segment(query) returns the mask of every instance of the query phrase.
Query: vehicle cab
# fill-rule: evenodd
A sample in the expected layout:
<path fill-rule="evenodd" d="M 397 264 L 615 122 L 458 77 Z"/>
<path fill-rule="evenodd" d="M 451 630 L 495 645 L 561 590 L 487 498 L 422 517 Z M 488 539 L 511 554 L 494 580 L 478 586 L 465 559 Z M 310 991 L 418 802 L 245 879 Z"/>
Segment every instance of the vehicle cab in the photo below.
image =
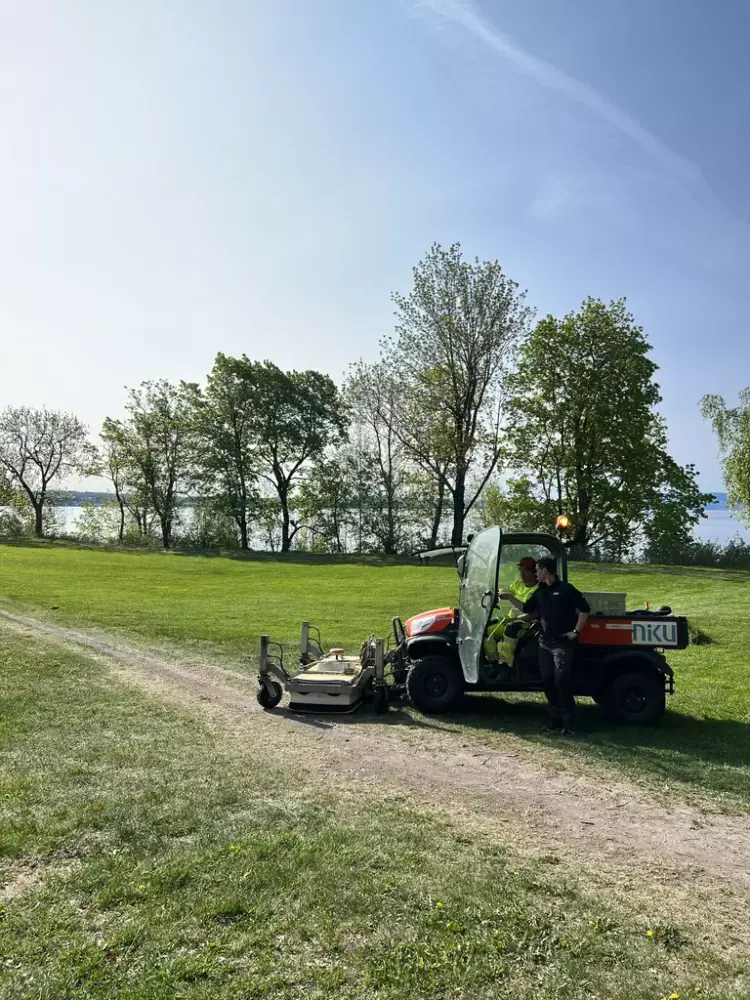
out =
<path fill-rule="evenodd" d="M 538 664 L 539 625 L 534 622 L 518 641 L 511 664 L 499 665 L 485 655 L 485 636 L 494 617 L 503 614 L 496 606 L 497 595 L 517 578 L 519 559 L 550 557 L 556 561 L 558 577 L 568 580 L 567 554 L 564 541 L 548 533 L 505 533 L 496 525 L 478 532 L 466 546 L 435 550 L 419 554 L 423 564 L 450 558 L 459 570 L 458 607 L 435 609 L 412 617 L 404 624 L 394 618 L 394 632 L 403 660 L 402 672 L 410 700 L 425 713 L 453 711 L 467 691 L 543 691 Z M 665 691 L 674 692 L 673 672 L 664 653 L 687 647 L 689 639 L 686 619 L 672 614 L 671 609 L 625 611 L 626 594 L 586 594 L 593 610 L 577 644 L 573 674 L 574 694 L 594 698 L 612 717 L 632 723 L 651 724 L 660 720 L 665 711 Z"/>

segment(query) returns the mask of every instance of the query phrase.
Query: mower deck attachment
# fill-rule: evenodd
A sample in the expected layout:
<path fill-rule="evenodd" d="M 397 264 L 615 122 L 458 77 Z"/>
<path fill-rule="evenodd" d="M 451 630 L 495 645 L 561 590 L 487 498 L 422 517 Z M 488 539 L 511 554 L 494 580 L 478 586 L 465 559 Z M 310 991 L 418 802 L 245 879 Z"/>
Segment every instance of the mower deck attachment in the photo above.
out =
<path fill-rule="evenodd" d="M 374 694 L 376 710 L 387 709 L 387 694 L 385 682 L 385 640 L 370 638 L 364 643 L 359 656 L 346 656 L 343 649 L 333 648 L 327 654 L 322 651 L 319 632 L 307 623 L 303 621 L 298 670 L 294 673 L 288 672 L 283 663 L 283 649 L 277 644 L 271 644 L 268 635 L 261 636 L 260 667 L 258 677 L 258 701 L 265 708 L 272 708 L 279 704 L 284 690 L 290 694 L 289 709 L 296 712 L 319 712 L 344 714 L 355 711 L 368 693 Z"/>

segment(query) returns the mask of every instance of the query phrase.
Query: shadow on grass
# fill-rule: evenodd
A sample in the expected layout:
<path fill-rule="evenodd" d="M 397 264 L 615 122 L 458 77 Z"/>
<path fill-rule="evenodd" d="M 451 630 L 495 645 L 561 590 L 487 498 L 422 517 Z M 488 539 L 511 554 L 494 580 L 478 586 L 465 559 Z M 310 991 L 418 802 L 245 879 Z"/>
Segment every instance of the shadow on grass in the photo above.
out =
<path fill-rule="evenodd" d="M 544 701 L 505 700 L 494 695 L 474 695 L 466 698 L 464 711 L 432 722 L 397 702 L 383 715 L 377 715 L 367 703 L 353 713 L 333 716 L 321 714 L 294 712 L 286 708 L 274 710 L 279 714 L 316 729 L 329 730 L 336 726 L 403 726 L 424 730 L 462 732 L 474 731 L 478 734 L 508 733 L 535 744 L 552 745 L 565 757 L 587 763 L 613 766 L 631 778 L 643 777 L 662 785 L 683 785 L 685 790 L 709 797 L 722 796 L 733 800 L 742 809 L 750 808 L 750 724 L 729 720 L 703 719 L 668 711 L 659 727 L 627 727 L 608 722 L 595 705 L 580 700 L 577 710 L 577 738 L 569 740 L 542 733 L 540 728 L 546 717 Z"/>
<path fill-rule="evenodd" d="M 750 807 L 750 724 L 741 721 L 703 718 L 667 711 L 661 724 L 656 727 L 637 727 L 613 724 L 604 718 L 597 706 L 580 700 L 577 707 L 577 738 L 573 740 L 555 740 L 562 754 L 584 761 L 614 765 L 632 776 L 643 775 L 666 785 L 676 783 L 709 795 L 728 795 Z M 456 720 L 462 728 L 486 732 L 510 731 L 521 738 L 538 743 L 545 710 L 542 702 L 504 702 L 493 696 L 475 696 L 467 699 L 467 713 Z"/>
<path fill-rule="evenodd" d="M 0 540 L 0 545 L 18 548 L 74 550 L 114 553 L 137 556 L 191 557 L 205 559 L 224 559 L 242 562 L 265 562 L 316 565 L 420 566 L 417 556 L 370 554 L 319 554 L 300 552 L 279 553 L 262 550 L 238 550 L 175 548 L 167 550 L 159 547 L 149 547 L 109 544 L 89 544 L 66 538 L 15 538 Z M 442 567 L 450 566 L 450 562 L 442 562 Z"/>
<path fill-rule="evenodd" d="M 374 724 L 380 727 L 387 726 L 406 726 L 412 728 L 437 731 L 444 730 L 444 726 L 432 723 L 427 719 L 405 709 L 398 701 L 394 701 L 386 714 L 376 714 L 369 703 L 363 703 L 355 712 L 328 714 L 318 713 L 311 711 L 296 711 L 286 707 L 280 707 L 272 711 L 272 713 L 309 726 L 314 729 L 330 730 L 338 726 L 369 726 Z"/>

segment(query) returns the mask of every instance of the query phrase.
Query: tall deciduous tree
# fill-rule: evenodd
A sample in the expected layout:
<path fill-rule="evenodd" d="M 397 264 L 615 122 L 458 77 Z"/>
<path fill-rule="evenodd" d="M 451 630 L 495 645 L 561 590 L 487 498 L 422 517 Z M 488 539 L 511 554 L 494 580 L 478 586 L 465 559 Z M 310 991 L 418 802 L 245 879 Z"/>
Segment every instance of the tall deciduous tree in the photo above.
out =
<path fill-rule="evenodd" d="M 340 457 L 349 492 L 349 515 L 347 521 L 347 534 L 350 539 L 350 548 L 359 553 L 371 550 L 370 528 L 372 492 L 377 473 L 373 454 L 368 436 L 362 425 L 355 420 L 349 430 L 349 442 L 336 449 Z"/>
<path fill-rule="evenodd" d="M 351 521 L 353 501 L 353 483 L 347 455 L 338 450 L 331 454 L 320 457 L 312 465 L 307 476 L 300 483 L 298 506 L 304 528 L 312 534 L 314 548 L 340 554 L 345 552 L 347 529 Z"/>
<path fill-rule="evenodd" d="M 721 453 L 725 483 L 728 493 L 728 501 L 746 525 L 750 526 L 750 386 L 740 393 L 738 407 L 728 407 L 724 399 L 719 395 L 705 395 L 701 402 L 702 415 L 711 421 L 718 440 Z"/>
<path fill-rule="evenodd" d="M 621 554 L 631 546 L 635 533 L 677 488 L 685 501 L 679 510 L 684 524 L 700 514 L 701 495 L 696 486 L 693 468 L 679 469 L 668 455 L 665 426 L 655 409 L 661 398 L 654 376 L 658 368 L 648 355 L 651 347 L 621 300 L 607 304 L 588 298 L 579 311 L 560 320 L 550 316 L 540 321 L 520 351 L 518 368 L 512 380 L 514 395 L 510 403 L 509 460 L 521 477 L 511 484 L 505 496 L 527 524 L 544 521 L 548 527 L 556 514 L 567 513 L 573 522 L 573 551 L 584 557 L 593 546 Z"/>
<path fill-rule="evenodd" d="M 249 379 L 254 383 L 253 395 L 254 405 L 252 426 L 255 442 L 255 467 L 258 474 L 272 486 L 278 498 L 281 518 L 281 552 L 288 552 L 301 523 L 292 523 L 292 506 L 295 488 L 308 461 L 322 455 L 326 447 L 345 438 L 347 427 L 346 410 L 337 387 L 329 377 L 315 371 L 285 372 L 270 362 L 256 363 L 243 359 Z"/>
<path fill-rule="evenodd" d="M 554 501 L 542 497 L 535 491 L 530 478 L 525 474 L 508 481 L 503 488 L 494 483 L 487 486 L 482 494 L 481 505 L 484 525 L 499 525 L 512 531 L 541 532 L 548 531 L 555 522 L 558 506 Z"/>
<path fill-rule="evenodd" d="M 192 457 L 190 446 L 191 412 L 189 394 L 185 387 L 177 387 L 163 380 L 155 382 L 144 382 L 136 389 L 130 389 L 126 405 L 127 417 L 124 421 L 106 420 L 104 434 L 116 443 L 123 466 L 129 470 L 131 488 L 136 496 L 143 497 L 158 519 L 164 548 L 171 548 L 175 516 L 180 503 L 191 483 Z"/>
<path fill-rule="evenodd" d="M 128 514 L 136 526 L 140 540 L 150 535 L 154 514 L 150 508 L 142 475 L 136 460 L 137 449 L 131 447 L 130 430 L 122 422 L 106 418 L 100 435 L 102 442 L 102 463 L 104 472 L 111 481 L 119 514 L 118 519 L 118 541 L 123 544 L 125 537 Z"/>
<path fill-rule="evenodd" d="M 367 365 L 361 362 L 353 366 L 350 376 L 345 385 L 345 396 L 353 419 L 363 431 L 360 441 L 374 475 L 370 488 L 370 506 L 369 529 L 378 541 L 379 549 L 386 554 L 394 554 L 402 548 L 405 535 L 406 508 L 410 484 L 409 463 L 403 442 L 397 431 L 400 389 L 398 382 L 383 365 Z"/>
<path fill-rule="evenodd" d="M 508 278 L 497 261 L 464 261 L 459 244 L 444 248 L 435 244 L 414 271 L 413 289 L 408 296 L 394 294 L 397 319 L 396 336 L 384 344 L 384 365 L 401 380 L 398 433 L 413 458 L 432 474 L 438 487 L 448 493 L 452 506 L 452 544 L 461 544 L 466 518 L 500 459 L 502 440 L 502 408 L 505 395 L 505 381 L 518 344 L 526 330 L 530 313 L 516 283 Z"/>
<path fill-rule="evenodd" d="M 85 475 L 93 472 L 96 462 L 96 451 L 88 441 L 86 429 L 78 418 L 69 413 L 24 407 L 8 407 L 0 413 L 0 467 L 12 483 L 17 485 L 27 497 L 34 511 L 34 534 L 40 539 L 44 533 L 44 511 L 49 499 L 50 488 L 71 474 Z"/>
<path fill-rule="evenodd" d="M 0 467 L 0 506 L 15 506 L 20 496 L 18 486 L 14 483 L 5 467 Z M 23 498 L 23 502 L 27 502 L 27 498 Z"/>
<path fill-rule="evenodd" d="M 665 455 L 644 526 L 645 555 L 650 563 L 679 563 L 695 544 L 693 530 L 705 514 L 705 507 L 716 499 L 712 494 L 703 493 L 697 485 L 695 468 L 691 465 L 681 467 L 669 457 Z"/>
<path fill-rule="evenodd" d="M 198 475 L 204 490 L 208 490 L 215 508 L 234 519 L 239 531 L 241 549 L 248 549 L 251 522 L 258 509 L 257 472 L 258 449 L 256 435 L 256 414 L 260 401 L 256 366 L 245 357 L 236 359 L 218 353 L 204 391 L 193 386 L 194 427 L 196 440 Z"/>

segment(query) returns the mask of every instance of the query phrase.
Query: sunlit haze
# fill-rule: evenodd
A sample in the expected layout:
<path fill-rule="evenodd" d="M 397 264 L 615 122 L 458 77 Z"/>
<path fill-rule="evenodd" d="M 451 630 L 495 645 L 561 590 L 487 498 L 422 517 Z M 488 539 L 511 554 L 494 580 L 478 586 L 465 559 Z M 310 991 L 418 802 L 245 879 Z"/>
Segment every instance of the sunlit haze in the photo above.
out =
<path fill-rule="evenodd" d="M 654 346 L 675 458 L 698 465 L 706 489 L 722 485 L 714 438 L 697 410 L 703 392 L 721 392 L 731 399 L 750 381 L 750 290 L 745 273 L 750 249 L 747 164 L 750 87 L 746 65 L 750 7 L 726 0 L 715 5 L 647 0 L 490 2 L 370 0 L 133 0 L 123 3 L 82 0 L 0 0 L 0 405 L 25 404 L 73 410 L 97 433 L 105 415 L 120 415 L 126 387 L 147 378 L 202 379 L 218 350 L 341 375 L 352 360 L 376 357 L 378 339 L 392 327 L 391 290 L 408 290 L 412 267 L 434 242 L 461 241 L 467 255 L 498 258 L 540 312 L 566 313 L 588 296 L 624 297 Z"/>

